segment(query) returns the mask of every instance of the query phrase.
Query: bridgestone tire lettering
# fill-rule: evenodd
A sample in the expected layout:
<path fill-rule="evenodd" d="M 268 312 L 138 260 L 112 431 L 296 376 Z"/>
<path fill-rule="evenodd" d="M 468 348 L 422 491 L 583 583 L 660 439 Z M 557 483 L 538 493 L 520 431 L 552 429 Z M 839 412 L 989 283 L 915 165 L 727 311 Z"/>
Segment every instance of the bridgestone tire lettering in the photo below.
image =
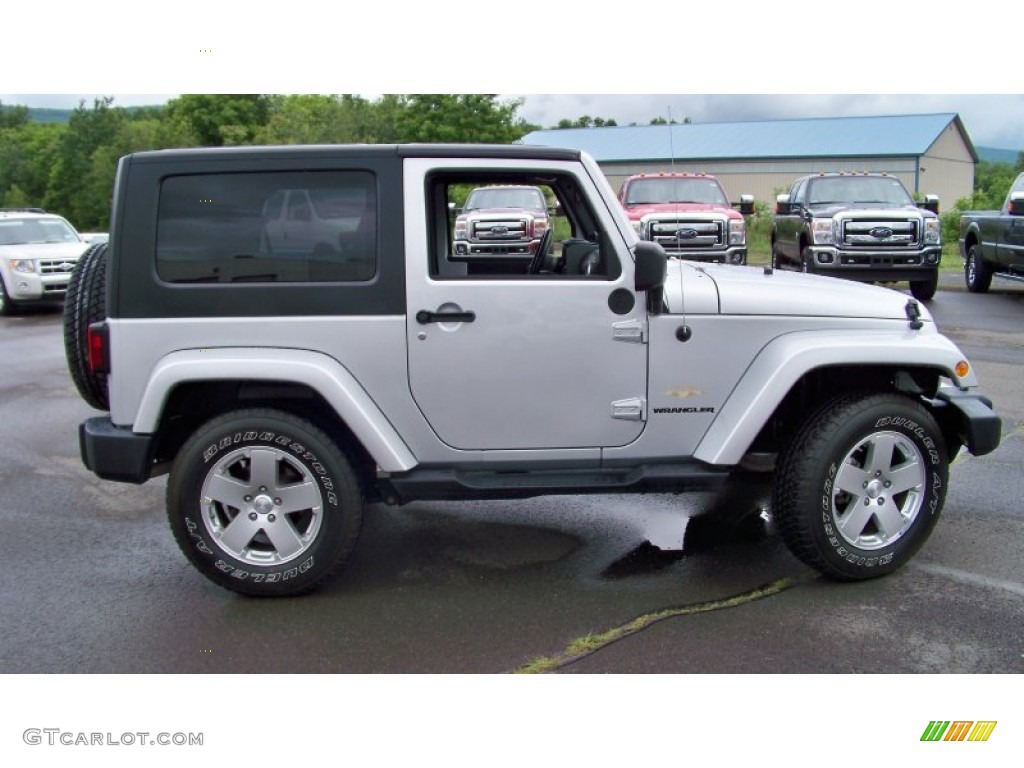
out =
<path fill-rule="evenodd" d="M 357 478 L 344 454 L 325 433 L 306 421 L 286 412 L 269 409 L 247 409 L 220 415 L 198 429 L 180 450 L 170 473 L 167 494 L 168 519 L 178 545 L 194 567 L 219 586 L 240 593 L 259 596 L 299 595 L 315 589 L 342 564 L 354 548 L 361 525 L 362 497 Z M 296 495 L 303 500 L 298 509 L 287 506 Z M 235 536 L 230 527 L 237 522 L 243 533 Z M 291 547 L 278 547 L 279 534 Z"/>
<path fill-rule="evenodd" d="M 918 401 L 898 393 L 863 393 L 842 395 L 811 414 L 782 453 L 773 489 L 772 512 L 781 536 L 795 557 L 833 579 L 851 581 L 881 576 L 899 568 L 917 552 L 930 535 L 942 511 L 948 478 L 947 450 L 940 429 L 929 411 Z"/>

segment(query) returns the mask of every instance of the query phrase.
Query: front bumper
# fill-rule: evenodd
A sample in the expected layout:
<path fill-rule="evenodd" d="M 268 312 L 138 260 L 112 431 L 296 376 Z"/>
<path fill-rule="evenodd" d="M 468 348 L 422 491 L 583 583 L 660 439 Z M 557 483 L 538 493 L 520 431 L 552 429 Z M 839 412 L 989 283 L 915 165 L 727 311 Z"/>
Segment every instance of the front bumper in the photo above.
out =
<path fill-rule="evenodd" d="M 539 240 L 524 241 L 526 240 L 485 242 L 468 240 L 457 240 L 453 243 L 451 257 L 456 260 L 478 257 L 512 258 L 529 260 L 536 251 Z"/>
<path fill-rule="evenodd" d="M 14 301 L 19 302 L 54 299 L 61 299 L 65 296 L 70 279 L 70 273 L 57 273 L 41 275 L 36 273 L 25 273 L 11 270 L 6 273 L 6 284 L 9 297 Z"/>
<path fill-rule="evenodd" d="M 812 262 L 808 267 L 812 273 L 866 282 L 915 281 L 928 279 L 937 271 L 941 262 L 941 245 L 908 252 L 896 250 L 856 251 L 844 250 L 831 246 L 809 246 Z"/>
<path fill-rule="evenodd" d="M 960 444 L 966 446 L 969 452 L 976 456 L 985 455 L 995 450 L 1000 445 L 1002 430 L 1002 420 L 995 414 L 990 400 L 982 395 L 943 387 L 937 393 L 935 399 L 931 401 L 932 410 L 947 436 L 953 438 Z"/>
<path fill-rule="evenodd" d="M 84 466 L 102 479 L 141 484 L 147 481 L 152 475 L 155 446 L 155 435 L 135 434 L 130 428 L 113 425 L 109 417 L 93 417 L 79 425 L 79 439 L 81 456 Z"/>

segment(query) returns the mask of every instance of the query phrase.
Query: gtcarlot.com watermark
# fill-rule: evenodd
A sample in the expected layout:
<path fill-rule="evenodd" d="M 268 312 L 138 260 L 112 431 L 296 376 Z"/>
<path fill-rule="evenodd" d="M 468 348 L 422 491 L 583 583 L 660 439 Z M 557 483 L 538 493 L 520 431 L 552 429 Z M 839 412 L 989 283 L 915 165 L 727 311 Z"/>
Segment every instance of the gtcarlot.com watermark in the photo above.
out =
<path fill-rule="evenodd" d="M 33 746 L 39 745 L 54 746 L 204 746 L 204 733 L 134 732 L 126 732 L 120 733 L 102 732 L 66 731 L 59 728 L 29 728 L 23 732 L 22 737 L 25 744 Z"/>

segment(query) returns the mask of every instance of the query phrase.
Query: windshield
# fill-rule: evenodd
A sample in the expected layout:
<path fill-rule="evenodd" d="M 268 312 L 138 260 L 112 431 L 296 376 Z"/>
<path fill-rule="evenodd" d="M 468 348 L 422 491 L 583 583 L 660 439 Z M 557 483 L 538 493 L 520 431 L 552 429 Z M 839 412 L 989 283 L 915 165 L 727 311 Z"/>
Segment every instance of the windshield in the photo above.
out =
<path fill-rule="evenodd" d="M 696 203 L 716 205 L 728 207 L 729 203 L 720 186 L 716 180 L 698 177 L 690 178 L 678 178 L 663 177 L 633 180 L 629 183 L 625 203 L 629 205 L 679 203 Z"/>
<path fill-rule="evenodd" d="M 36 243 L 80 242 L 80 238 L 66 222 L 58 218 L 46 219 L 6 219 L 0 220 L 0 245 L 18 245 Z"/>
<path fill-rule="evenodd" d="M 539 190 L 531 188 L 496 188 L 480 188 L 473 191 L 470 195 L 465 206 L 465 210 L 504 208 L 518 208 L 542 211 L 546 210 L 546 202 L 544 196 Z"/>
<path fill-rule="evenodd" d="M 853 204 L 866 203 L 876 203 L 906 206 L 913 206 L 914 202 L 900 181 L 893 177 L 861 177 L 848 176 L 811 179 L 808 194 L 808 205 L 817 205 L 836 203 Z"/>

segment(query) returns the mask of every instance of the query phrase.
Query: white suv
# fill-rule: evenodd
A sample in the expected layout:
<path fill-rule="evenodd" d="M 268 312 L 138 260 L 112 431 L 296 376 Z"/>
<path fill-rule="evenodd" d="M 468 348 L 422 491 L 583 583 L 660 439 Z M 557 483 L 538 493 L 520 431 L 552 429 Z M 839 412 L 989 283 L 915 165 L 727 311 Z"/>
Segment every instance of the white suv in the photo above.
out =
<path fill-rule="evenodd" d="M 0 209 L 0 315 L 10 314 L 21 303 L 62 299 L 66 292 L 72 270 L 80 257 L 89 246 L 65 218 L 37 209 Z"/>

